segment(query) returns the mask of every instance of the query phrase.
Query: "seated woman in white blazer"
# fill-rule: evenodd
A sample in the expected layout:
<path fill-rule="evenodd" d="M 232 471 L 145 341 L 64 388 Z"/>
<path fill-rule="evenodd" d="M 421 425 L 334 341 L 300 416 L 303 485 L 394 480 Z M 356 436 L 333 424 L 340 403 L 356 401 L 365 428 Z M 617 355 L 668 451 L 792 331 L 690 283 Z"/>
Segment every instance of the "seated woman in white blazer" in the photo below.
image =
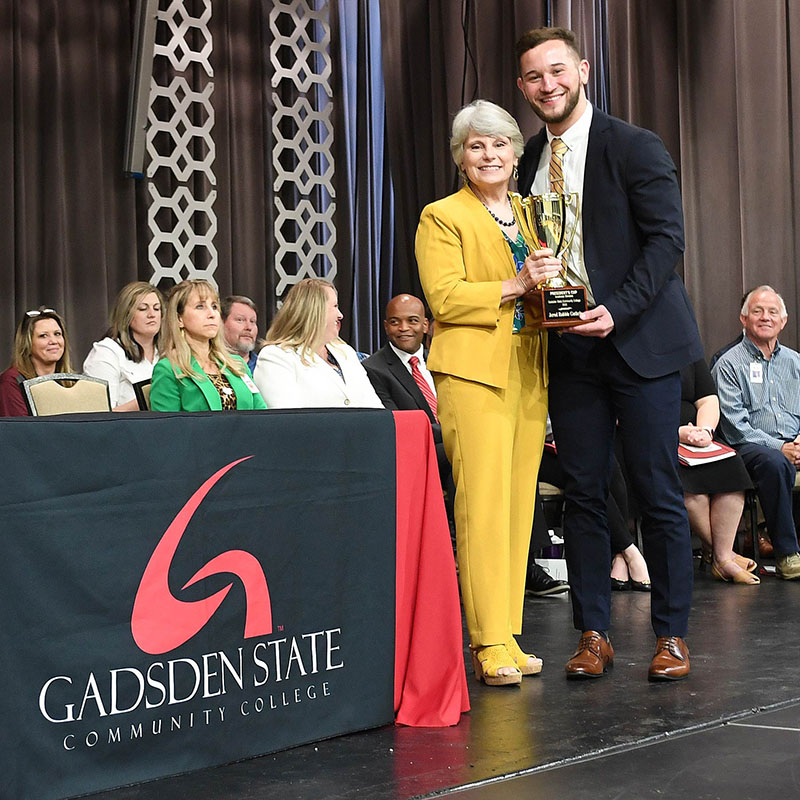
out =
<path fill-rule="evenodd" d="M 343 314 L 339 311 L 337 292 L 330 282 L 316 278 L 307 278 L 292 286 L 266 335 L 266 345 L 260 350 L 253 378 L 269 408 L 348 407 L 383 407 L 353 349 L 338 337 Z"/>

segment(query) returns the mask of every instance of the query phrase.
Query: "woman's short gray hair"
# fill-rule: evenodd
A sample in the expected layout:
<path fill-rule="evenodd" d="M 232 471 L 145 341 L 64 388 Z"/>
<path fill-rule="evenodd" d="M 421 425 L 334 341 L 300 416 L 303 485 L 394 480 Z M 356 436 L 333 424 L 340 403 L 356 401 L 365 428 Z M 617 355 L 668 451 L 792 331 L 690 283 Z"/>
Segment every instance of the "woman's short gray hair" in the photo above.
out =
<path fill-rule="evenodd" d="M 462 108 L 457 114 L 453 121 L 450 147 L 453 159 L 457 167 L 461 170 L 464 144 L 471 131 L 486 136 L 502 136 L 510 140 L 517 158 L 521 157 L 524 150 L 524 140 L 516 120 L 503 108 L 487 100 L 477 100 Z"/>

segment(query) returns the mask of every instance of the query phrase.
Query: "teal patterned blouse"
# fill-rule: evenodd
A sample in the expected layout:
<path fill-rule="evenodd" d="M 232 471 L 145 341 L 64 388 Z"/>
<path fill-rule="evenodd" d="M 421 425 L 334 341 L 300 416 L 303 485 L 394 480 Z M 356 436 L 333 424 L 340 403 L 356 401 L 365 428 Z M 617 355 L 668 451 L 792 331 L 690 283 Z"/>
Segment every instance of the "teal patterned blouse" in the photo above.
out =
<path fill-rule="evenodd" d="M 517 274 L 524 264 L 525 260 L 529 254 L 529 249 L 523 238 L 522 234 L 518 232 L 516 241 L 512 240 L 504 231 L 503 235 L 511 250 L 514 260 Z M 525 325 L 525 319 L 524 304 L 521 297 L 516 299 L 513 326 L 513 334 L 519 333 Z"/>

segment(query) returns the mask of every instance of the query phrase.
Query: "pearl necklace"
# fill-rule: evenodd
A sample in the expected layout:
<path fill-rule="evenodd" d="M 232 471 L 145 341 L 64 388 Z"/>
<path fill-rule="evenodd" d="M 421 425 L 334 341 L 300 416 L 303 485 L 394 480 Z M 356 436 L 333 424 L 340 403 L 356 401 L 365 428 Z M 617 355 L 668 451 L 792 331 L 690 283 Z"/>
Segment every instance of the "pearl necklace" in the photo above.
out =
<path fill-rule="evenodd" d="M 504 227 L 511 228 L 516 224 L 516 220 L 513 215 L 513 209 L 512 212 L 512 221 L 505 221 L 500 218 L 482 201 L 481 201 L 484 206 L 493 219 L 500 225 Z M 509 202 L 509 207 L 511 207 L 510 199 Z"/>

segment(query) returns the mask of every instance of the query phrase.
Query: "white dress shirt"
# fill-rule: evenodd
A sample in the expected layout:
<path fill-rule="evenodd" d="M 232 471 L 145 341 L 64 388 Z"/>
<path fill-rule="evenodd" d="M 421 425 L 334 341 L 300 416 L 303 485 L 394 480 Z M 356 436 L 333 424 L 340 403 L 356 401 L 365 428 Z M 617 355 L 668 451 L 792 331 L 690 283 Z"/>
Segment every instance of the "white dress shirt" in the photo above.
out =
<path fill-rule="evenodd" d="M 580 223 L 566 255 L 566 261 L 573 274 L 568 273 L 567 278 L 568 282 L 574 284 L 579 283 L 587 288 L 587 303 L 591 308 L 595 304 L 584 262 L 582 236 L 582 209 L 585 168 L 589 134 L 593 113 L 593 106 L 589 102 L 581 117 L 566 131 L 560 136 L 556 137 L 546 128 L 548 146 L 543 148 L 531 191 L 532 194 L 542 194 L 552 191 L 549 179 L 549 168 L 552 138 L 560 138 L 568 148 L 562 158 L 565 193 L 577 192 L 579 196 L 579 205 Z M 574 223 L 574 211 L 568 211 L 569 231 Z M 577 274 L 579 280 L 574 279 Z"/>
<path fill-rule="evenodd" d="M 151 378 L 154 365 L 160 358 L 156 350 L 153 362 L 144 358 L 139 363 L 128 359 L 122 347 L 112 339 L 107 337 L 98 342 L 95 342 L 83 365 L 83 373 L 92 377 L 100 378 L 107 381 L 110 398 L 111 409 L 135 399 L 133 384 Z"/>
<path fill-rule="evenodd" d="M 418 369 L 435 396 L 436 392 L 435 385 L 431 374 L 427 369 L 423 353 L 424 349 L 421 344 L 419 348 L 415 353 L 408 353 L 398 348 L 389 342 L 390 347 L 398 357 L 407 369 L 409 373 L 413 375 L 410 360 L 415 355 L 419 360 Z"/>

